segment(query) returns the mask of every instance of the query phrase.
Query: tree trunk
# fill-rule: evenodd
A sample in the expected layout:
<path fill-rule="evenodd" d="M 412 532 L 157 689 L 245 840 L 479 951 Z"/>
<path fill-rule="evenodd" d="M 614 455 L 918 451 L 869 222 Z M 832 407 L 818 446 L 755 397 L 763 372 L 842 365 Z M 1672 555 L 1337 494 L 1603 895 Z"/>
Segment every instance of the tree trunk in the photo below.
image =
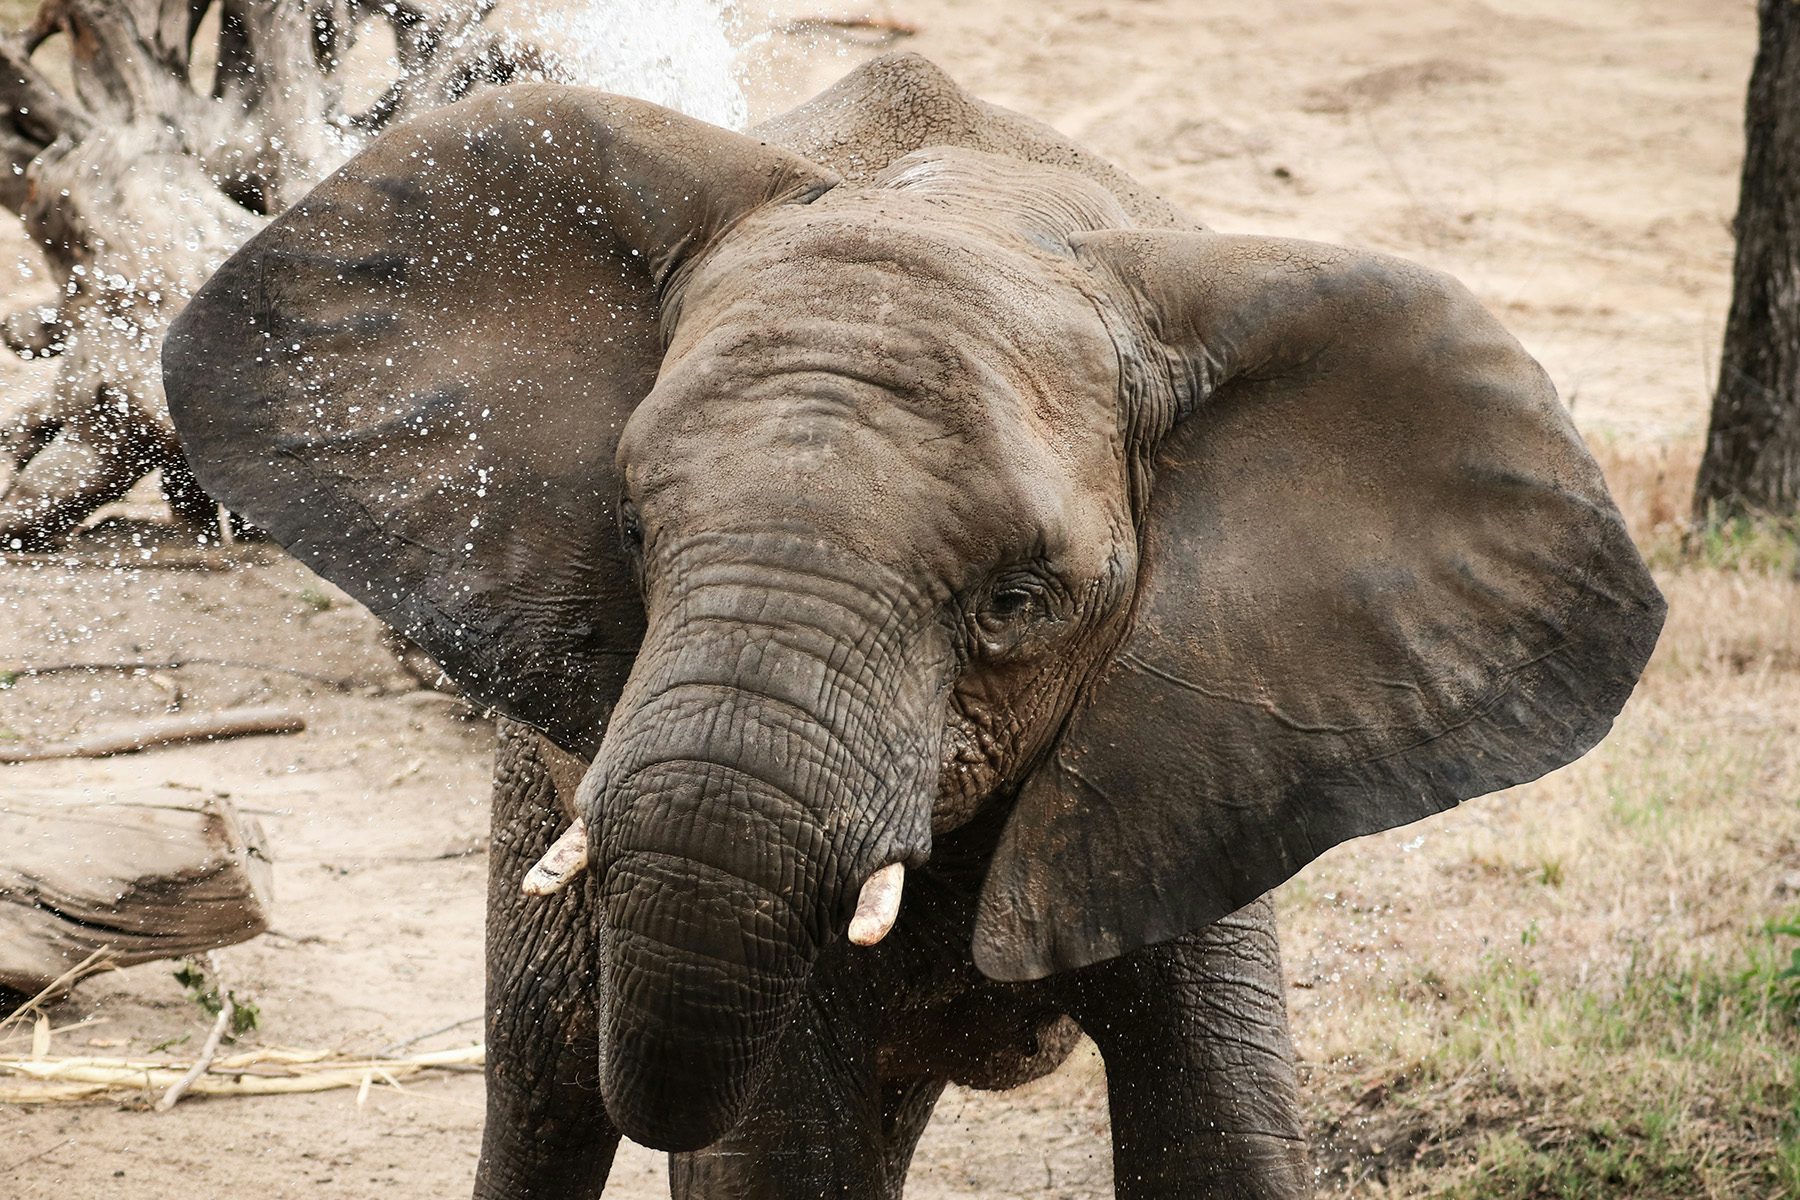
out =
<path fill-rule="evenodd" d="M 1759 0 L 1759 47 L 1749 84 L 1746 108 L 1746 150 L 1735 230 L 1737 242 L 1733 299 L 1727 322 L 1707 447 L 1698 475 L 1694 501 L 1696 517 L 1704 522 L 1760 514 L 1789 518 L 1800 515 L 1800 0 Z"/>
<path fill-rule="evenodd" d="M 0 1009 L 38 992 L 100 950 L 105 965 L 118 966 L 188 955 L 248 940 L 267 929 L 271 868 L 261 828 L 222 799 L 202 801 L 184 793 L 159 790 L 123 801 L 8 801 L 0 810 Z"/>
<path fill-rule="evenodd" d="M 203 528 L 216 525 L 217 509 L 191 482 L 167 417 L 158 361 L 162 331 L 204 279 L 243 241 L 385 126 L 490 84 L 557 74 L 547 55 L 483 24 L 495 0 L 44 0 L 31 28 L 0 39 L 0 205 L 20 215 L 61 292 L 56 305 L 14 313 L 0 324 L 0 340 L 25 357 L 62 357 L 50 395 L 0 421 L 0 552 L 47 548 L 150 471 L 159 469 L 173 510 Z M 366 111 L 347 110 L 340 68 L 359 32 L 373 21 L 392 29 L 398 76 Z M 60 88 L 40 64 L 40 49 L 59 42 L 68 50 L 68 84 Z M 197 38 L 209 14 L 217 18 L 214 64 L 197 69 Z"/>

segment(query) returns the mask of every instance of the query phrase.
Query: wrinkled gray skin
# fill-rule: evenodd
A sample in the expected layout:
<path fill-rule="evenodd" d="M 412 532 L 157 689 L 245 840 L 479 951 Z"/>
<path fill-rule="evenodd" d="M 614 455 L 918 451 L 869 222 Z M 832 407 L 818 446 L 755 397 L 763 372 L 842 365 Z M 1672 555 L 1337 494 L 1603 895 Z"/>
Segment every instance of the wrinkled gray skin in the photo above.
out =
<path fill-rule="evenodd" d="M 1403 823 L 1563 764 L 1602 737 L 1655 643 L 1662 603 L 1544 374 L 1462 289 L 1409 263 L 1305 243 L 1212 235 L 1044 127 L 974 101 L 922 59 L 882 58 L 747 140 L 641 104 L 573 89 L 516 89 L 391 134 L 239 252 L 171 331 L 165 359 L 170 403 L 200 482 L 429 648 L 455 678 L 505 712 L 496 772 L 489 926 L 489 1104 L 478 1197 L 597 1196 L 620 1134 L 670 1150 L 677 1196 L 784 1198 L 898 1196 L 913 1146 L 945 1081 L 1006 1088 L 1052 1069 L 1084 1029 L 1106 1059 L 1119 1196 L 1293 1197 L 1310 1191 L 1268 889 L 1338 840 Z M 893 861 L 909 866 L 899 923 L 873 948 L 843 937 L 863 880 Z M 576 816 L 587 822 L 591 868 L 558 896 L 522 896 L 525 873 Z"/>
<path fill-rule="evenodd" d="M 909 874 L 903 917 L 887 940 L 868 950 L 838 940 L 818 955 L 797 1012 L 767 1052 L 769 1076 L 732 1128 L 704 1147 L 670 1156 L 674 1197 L 898 1197 L 915 1144 L 946 1081 L 981 1088 L 1011 1088 L 1052 1070 L 1072 1049 L 1080 1027 L 1096 1039 L 1107 1063 L 1120 1197 L 1291 1197 L 1311 1194 L 1311 1178 L 1297 1107 L 1272 907 L 1263 899 L 1191 936 L 1045 981 L 1007 985 L 983 978 L 967 958 L 975 895 L 995 831 L 970 828 L 938 840 L 929 868 Z M 497 763 L 489 908 L 489 1097 L 476 1197 L 599 1196 L 621 1127 L 651 1144 L 669 1134 L 610 1120 L 600 1089 L 598 1019 L 593 1000 L 597 895 L 585 888 L 555 904 L 520 897 L 517 881 L 567 822 L 559 814 L 584 766 L 532 731 L 512 724 L 502 732 Z M 651 1090 L 650 1106 L 676 1114 L 667 1131 L 684 1143 L 716 1119 L 695 1110 L 692 1077 Z M 688 1055 L 660 1048 L 639 1060 L 664 1070 L 686 1066 Z"/>

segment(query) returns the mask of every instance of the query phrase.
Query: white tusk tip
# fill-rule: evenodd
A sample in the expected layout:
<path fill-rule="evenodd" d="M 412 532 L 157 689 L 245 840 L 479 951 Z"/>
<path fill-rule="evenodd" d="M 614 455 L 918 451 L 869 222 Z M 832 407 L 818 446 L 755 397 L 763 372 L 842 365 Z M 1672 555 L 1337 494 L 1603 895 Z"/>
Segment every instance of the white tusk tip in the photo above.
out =
<path fill-rule="evenodd" d="M 576 820 L 528 872 L 521 886 L 523 894 L 531 896 L 546 896 L 558 893 L 588 866 L 587 834 L 584 821 Z"/>
<path fill-rule="evenodd" d="M 873 946 L 883 940 L 891 930 L 899 912 L 904 882 L 905 864 L 896 861 L 871 874 L 862 886 L 855 913 L 849 926 L 848 937 L 852 943 L 861 946 Z"/>

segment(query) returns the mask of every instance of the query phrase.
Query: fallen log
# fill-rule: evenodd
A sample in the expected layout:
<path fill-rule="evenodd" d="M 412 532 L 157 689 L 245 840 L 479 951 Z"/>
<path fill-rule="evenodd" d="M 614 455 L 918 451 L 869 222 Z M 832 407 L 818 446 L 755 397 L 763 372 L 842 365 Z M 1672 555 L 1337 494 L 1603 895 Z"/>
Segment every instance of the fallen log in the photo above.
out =
<path fill-rule="evenodd" d="M 186 956 L 247 940 L 266 930 L 272 893 L 269 855 L 261 827 L 222 798 L 200 800 L 171 789 L 155 789 L 126 799 L 0 800 L 0 991 L 32 996 L 95 955 L 95 965 L 118 966 Z"/>
<path fill-rule="evenodd" d="M 98 731 L 61 742 L 42 745 L 0 747 L 0 764 L 70 758 L 100 758 L 168 745 L 254 735 L 284 734 L 304 731 L 305 721 L 301 715 L 282 708 L 254 707 L 157 717 L 112 729 Z"/>

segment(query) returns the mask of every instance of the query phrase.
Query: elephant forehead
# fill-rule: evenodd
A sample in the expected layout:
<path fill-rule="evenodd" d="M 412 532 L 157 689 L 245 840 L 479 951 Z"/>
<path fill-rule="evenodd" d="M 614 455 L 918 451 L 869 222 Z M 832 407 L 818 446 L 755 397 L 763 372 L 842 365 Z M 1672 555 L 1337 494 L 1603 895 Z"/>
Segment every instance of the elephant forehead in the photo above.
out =
<path fill-rule="evenodd" d="M 656 386 L 628 421 L 618 452 L 629 486 L 662 522 L 697 527 L 761 518 L 837 534 L 834 540 L 902 545 L 972 560 L 1017 553 L 1007 538 L 1036 538 L 1045 548 L 1103 542 L 1124 494 L 1117 352 L 1080 263 L 1017 238 L 946 218 L 943 208 L 917 195 L 868 190 L 831 209 L 814 205 L 754 219 L 724 242 L 681 284 L 675 325 Z"/>
<path fill-rule="evenodd" d="M 732 239 L 705 263 L 685 289 L 659 383 L 714 405 L 763 404 L 781 389 L 765 386 L 771 380 L 824 374 L 868 384 L 943 431 L 969 439 L 1030 437 L 1081 455 L 1091 454 L 1090 437 L 1113 428 L 1119 384 L 1119 358 L 1085 271 L 1073 258 L 1045 252 L 1023 238 L 1004 239 L 964 222 L 949 221 L 919 199 L 873 192 L 829 212 L 784 213 L 763 228 Z"/>
<path fill-rule="evenodd" d="M 1050 165 L 963 148 L 936 146 L 906 154 L 876 176 L 865 192 L 842 192 L 842 203 L 892 204 L 895 193 L 926 202 L 940 220 L 948 213 L 954 222 L 1000 243 L 1020 241 L 1054 257 L 1070 257 L 1069 238 L 1078 233 L 1129 227 L 1133 223 L 1116 196 L 1090 179 Z"/>
<path fill-rule="evenodd" d="M 985 560 L 1019 552 L 1009 540 L 1035 541 L 1051 552 L 1106 536 L 1110 510 L 1123 511 L 1123 488 L 1111 447 L 1116 441 L 1108 411 L 1094 405 L 1082 445 L 1065 424 L 1052 435 L 1009 397 L 995 398 L 980 415 L 972 405 L 940 403 L 934 390 L 904 391 L 801 361 L 747 378 L 731 370 L 727 357 L 694 356 L 686 369 L 665 378 L 629 422 L 620 454 L 629 488 L 661 524 L 697 530 L 762 523 L 817 531 L 869 558 L 948 555 L 955 561 Z"/>
<path fill-rule="evenodd" d="M 627 484 L 652 525 L 679 535 L 762 526 L 802 532 L 908 575 L 919 572 L 961 587 L 960 573 L 993 562 L 1044 553 L 1084 572 L 1105 555 L 1127 507 L 1109 406 L 1090 407 L 1087 435 L 1078 440 L 1066 424 L 1050 434 L 1007 396 L 997 397 L 979 417 L 970 406 L 933 402 L 938 393 L 902 391 L 835 371 L 800 364 L 747 379 L 731 371 L 728 359 L 696 355 L 655 389 L 630 421 L 619 451 Z"/>

